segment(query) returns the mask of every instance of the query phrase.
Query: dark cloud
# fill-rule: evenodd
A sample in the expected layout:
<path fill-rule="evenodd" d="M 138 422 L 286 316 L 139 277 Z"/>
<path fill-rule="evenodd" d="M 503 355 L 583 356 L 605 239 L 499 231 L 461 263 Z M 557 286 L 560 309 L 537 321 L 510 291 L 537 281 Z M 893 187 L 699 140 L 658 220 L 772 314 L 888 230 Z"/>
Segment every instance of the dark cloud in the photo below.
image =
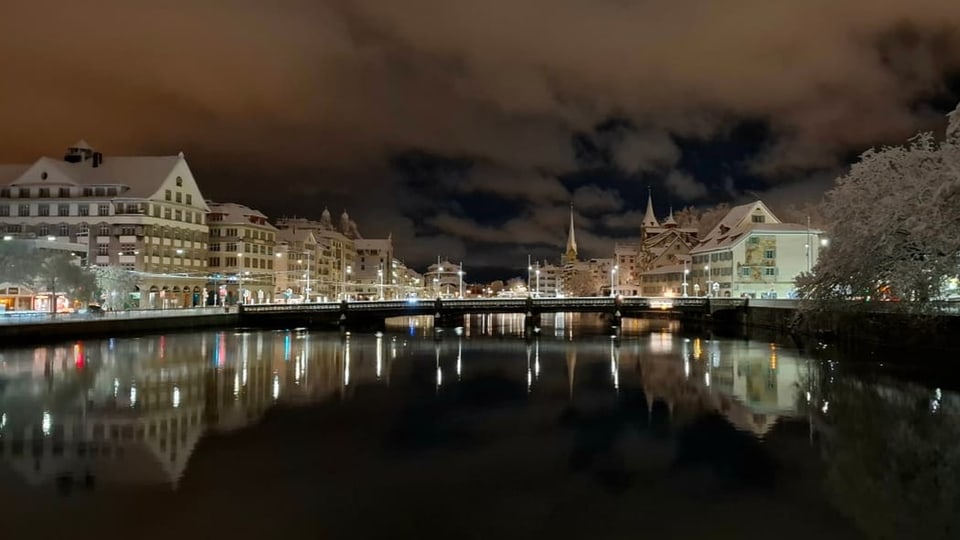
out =
<path fill-rule="evenodd" d="M 677 172 L 686 139 L 711 140 L 745 119 L 762 121 L 771 131 L 759 154 L 747 157 L 744 170 L 784 193 L 818 171 L 831 170 L 867 146 L 900 140 L 915 130 L 939 126 L 943 117 L 922 104 L 943 94 L 945 76 L 960 70 L 960 3 L 934 0 L 762 2 L 755 0 L 708 1 L 456 0 L 288 0 L 284 2 L 198 0 L 149 3 L 109 0 L 66 5 L 49 0 L 5 4 L 0 23 L 0 162 L 23 162 L 58 153 L 81 136 L 109 154 L 186 152 L 205 192 L 216 200 L 236 199 L 274 213 L 317 215 L 323 206 L 348 207 L 367 235 L 393 233 L 400 252 L 421 263 L 432 250 L 471 255 L 485 243 L 562 243 L 567 201 L 599 196 L 596 210 L 634 212 L 645 199 L 606 185 L 587 191 L 558 181 L 581 164 L 571 139 L 586 132 L 612 164 L 640 183 L 650 183 L 689 203 L 745 192 L 736 180 L 708 185 L 704 175 Z M 470 195 L 495 195 L 529 207 L 494 224 L 478 219 Z M 446 169 L 398 168 L 397 156 L 436 156 L 453 161 Z M 587 220 L 581 241 L 592 249 L 605 250 L 611 239 L 594 232 Z M 598 134 L 597 127 L 612 117 L 623 122 Z"/>

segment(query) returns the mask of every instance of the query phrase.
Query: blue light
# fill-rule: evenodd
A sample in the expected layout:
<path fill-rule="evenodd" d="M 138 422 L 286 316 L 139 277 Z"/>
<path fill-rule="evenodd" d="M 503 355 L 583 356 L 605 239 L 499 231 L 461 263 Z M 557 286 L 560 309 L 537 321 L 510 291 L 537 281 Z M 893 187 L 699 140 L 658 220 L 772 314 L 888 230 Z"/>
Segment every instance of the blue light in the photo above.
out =
<path fill-rule="evenodd" d="M 291 336 L 289 332 L 284 336 L 284 361 L 289 361 L 291 353 Z"/>

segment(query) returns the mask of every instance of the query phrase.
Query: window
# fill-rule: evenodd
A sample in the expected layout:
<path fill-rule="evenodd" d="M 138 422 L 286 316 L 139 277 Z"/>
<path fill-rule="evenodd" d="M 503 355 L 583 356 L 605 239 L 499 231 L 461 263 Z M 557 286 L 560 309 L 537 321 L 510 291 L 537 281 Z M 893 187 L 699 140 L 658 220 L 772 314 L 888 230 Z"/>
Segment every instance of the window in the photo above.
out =
<path fill-rule="evenodd" d="M 82 192 L 84 197 L 89 197 L 93 196 L 94 193 L 93 188 L 88 187 L 84 187 Z"/>
<path fill-rule="evenodd" d="M 775 276 L 777 275 L 777 271 L 776 267 L 765 267 L 764 270 L 764 275 L 767 276 Z"/>
<path fill-rule="evenodd" d="M 220 257 L 210 257 L 208 261 L 208 266 L 215 267 L 219 267 L 220 265 Z"/>
<path fill-rule="evenodd" d="M 106 191 L 107 196 L 116 196 L 118 193 L 118 189 L 115 187 L 108 187 Z"/>
<path fill-rule="evenodd" d="M 761 214 L 762 215 L 752 215 L 752 222 L 755 223 L 765 223 L 765 216 Z"/>
<path fill-rule="evenodd" d="M 19 188 L 18 191 L 18 196 L 22 198 L 28 198 L 30 195 L 30 189 L 28 188 Z"/>
<path fill-rule="evenodd" d="M 58 216 L 69 216 L 69 212 L 70 208 L 69 204 L 59 204 L 58 207 Z"/>
<path fill-rule="evenodd" d="M 108 256 L 109 254 L 109 245 L 107 244 L 100 244 L 99 246 L 98 244 L 97 252 L 98 256 Z"/>
<path fill-rule="evenodd" d="M 124 236 L 131 236 L 135 235 L 137 229 L 133 226 L 123 226 L 122 225 L 120 234 Z"/>
<path fill-rule="evenodd" d="M 172 194 L 171 190 L 165 190 L 165 200 L 167 201 L 171 201 L 172 199 Z"/>
<path fill-rule="evenodd" d="M 164 219 L 168 220 L 172 219 L 172 210 L 169 208 L 165 208 L 164 211 Z"/>
<path fill-rule="evenodd" d="M 78 212 L 80 216 L 89 216 L 89 210 L 90 208 L 88 204 L 80 204 L 78 207 Z"/>
<path fill-rule="evenodd" d="M 217 252 L 221 251 L 221 244 L 217 243 L 211 243 L 208 249 L 213 252 Z"/>
<path fill-rule="evenodd" d="M 9 205 L 3 204 L 5 205 L 0 205 L 0 217 L 8 217 L 10 214 L 10 209 Z"/>
<path fill-rule="evenodd" d="M 99 204 L 98 207 L 98 215 L 101 216 L 105 216 L 109 215 L 109 204 Z"/>
<path fill-rule="evenodd" d="M 191 205 L 192 203 L 192 195 L 190 194 L 186 194 L 186 204 Z"/>
<path fill-rule="evenodd" d="M 226 232 L 225 236 L 232 237 L 237 237 L 238 235 L 238 230 L 235 228 L 228 228 L 227 230 L 226 228 Z"/>
<path fill-rule="evenodd" d="M 183 183 L 182 177 L 178 176 L 177 178 L 176 176 L 176 186 L 178 187 L 182 187 Z"/>
<path fill-rule="evenodd" d="M 50 209 L 48 204 L 39 204 L 38 207 L 38 215 L 41 216 L 49 216 L 49 213 Z"/>
<path fill-rule="evenodd" d="M 7 198 L 11 197 L 10 196 L 10 189 L 8 188 L 0 188 L 0 197 Z"/>
<path fill-rule="evenodd" d="M 40 188 L 39 191 L 39 197 L 44 198 L 49 198 L 50 196 L 50 189 L 48 188 Z"/>
<path fill-rule="evenodd" d="M 237 258 L 235 257 L 226 257 L 225 260 L 225 266 L 232 267 L 237 266 Z"/>
<path fill-rule="evenodd" d="M 176 210 L 175 213 L 175 220 L 178 221 L 182 221 L 183 217 L 182 212 L 181 210 Z"/>
<path fill-rule="evenodd" d="M 109 236 L 111 231 L 110 228 L 111 227 L 107 224 L 101 224 L 99 227 L 99 236 Z"/>
<path fill-rule="evenodd" d="M 741 276 L 746 277 L 750 277 L 751 275 L 751 268 L 749 267 L 742 267 L 741 270 Z"/>
<path fill-rule="evenodd" d="M 175 195 L 175 199 L 177 203 L 181 203 L 182 201 L 182 194 L 181 192 L 177 192 Z"/>
<path fill-rule="evenodd" d="M 83 223 L 79 225 L 78 230 L 78 235 L 87 235 L 89 232 L 89 228 L 88 224 L 84 223 Z"/>
<path fill-rule="evenodd" d="M 765 250 L 764 253 L 764 258 L 767 259 L 774 259 L 776 256 L 775 250 L 770 249 L 772 250 Z"/>
<path fill-rule="evenodd" d="M 37 230 L 38 237 L 39 236 L 46 236 L 50 235 L 49 226 L 44 224 L 45 225 L 40 225 Z"/>
<path fill-rule="evenodd" d="M 70 197 L 70 189 L 65 187 L 61 187 L 58 191 L 58 196 L 62 198 Z"/>
<path fill-rule="evenodd" d="M 231 252 L 236 252 L 237 250 L 237 244 L 235 243 L 227 243 L 226 246 L 226 251 Z"/>
<path fill-rule="evenodd" d="M 99 197 L 105 196 L 105 188 L 101 187 L 95 187 L 94 190 L 95 195 Z"/>
<path fill-rule="evenodd" d="M 759 237 L 755 236 L 751 236 L 748 240 L 748 244 L 751 245 L 758 245 L 759 243 Z"/>
<path fill-rule="evenodd" d="M 59 224 L 58 229 L 58 235 L 62 237 L 66 237 L 69 236 L 69 226 L 66 224 Z"/>

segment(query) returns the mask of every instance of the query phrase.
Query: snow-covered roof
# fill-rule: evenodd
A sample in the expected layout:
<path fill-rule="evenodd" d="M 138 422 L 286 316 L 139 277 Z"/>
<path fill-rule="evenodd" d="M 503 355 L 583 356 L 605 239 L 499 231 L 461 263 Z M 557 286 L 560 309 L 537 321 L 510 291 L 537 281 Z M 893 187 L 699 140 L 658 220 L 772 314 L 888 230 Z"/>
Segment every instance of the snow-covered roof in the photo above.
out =
<path fill-rule="evenodd" d="M 224 224 L 254 224 L 271 229 L 276 230 L 268 221 L 268 217 L 259 211 L 237 203 L 219 203 L 207 201 L 209 208 L 208 214 L 219 214 L 223 217 L 217 222 Z M 263 221 L 263 223 L 252 223 L 250 218 L 257 218 Z"/>
<path fill-rule="evenodd" d="M 10 186 L 38 184 L 42 179 L 42 173 L 57 173 L 47 183 L 53 184 L 57 183 L 77 185 L 102 186 L 107 185 L 126 186 L 128 190 L 121 190 L 120 197 L 147 198 L 154 194 L 171 174 L 183 157 L 178 156 L 107 156 L 95 168 L 89 160 L 73 163 L 43 156 L 24 170 L 16 177 L 7 181 Z"/>
<path fill-rule="evenodd" d="M 279 229 L 277 236 L 277 242 L 295 242 L 316 243 L 315 238 L 310 230 L 304 229 Z"/>
<path fill-rule="evenodd" d="M 659 227 L 660 225 L 655 216 L 652 201 L 652 193 L 648 193 L 648 200 L 647 205 L 642 223 L 643 227 Z"/>

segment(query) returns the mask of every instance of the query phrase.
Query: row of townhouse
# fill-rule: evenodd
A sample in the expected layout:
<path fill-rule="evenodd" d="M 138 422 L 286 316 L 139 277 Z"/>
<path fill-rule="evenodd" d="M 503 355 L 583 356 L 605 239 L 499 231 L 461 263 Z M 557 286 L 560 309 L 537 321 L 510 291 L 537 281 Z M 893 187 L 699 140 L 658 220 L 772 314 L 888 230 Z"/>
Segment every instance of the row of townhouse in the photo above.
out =
<path fill-rule="evenodd" d="M 214 203 L 205 199 L 182 153 L 174 156 L 105 156 L 81 140 L 69 148 L 62 159 L 42 157 L 30 165 L 0 165 L 0 233 L 4 242 L 36 242 L 41 239 L 75 253 L 88 265 L 119 267 L 134 273 L 137 283 L 127 302 L 142 308 L 170 308 L 243 302 L 254 303 L 371 297 L 382 288 L 390 298 L 402 294 L 395 283 L 414 280 L 401 262 L 394 258 L 391 239 L 363 239 L 345 211 L 336 227 L 325 209 L 320 221 L 281 218 L 274 226 L 263 213 L 236 203 Z"/>

